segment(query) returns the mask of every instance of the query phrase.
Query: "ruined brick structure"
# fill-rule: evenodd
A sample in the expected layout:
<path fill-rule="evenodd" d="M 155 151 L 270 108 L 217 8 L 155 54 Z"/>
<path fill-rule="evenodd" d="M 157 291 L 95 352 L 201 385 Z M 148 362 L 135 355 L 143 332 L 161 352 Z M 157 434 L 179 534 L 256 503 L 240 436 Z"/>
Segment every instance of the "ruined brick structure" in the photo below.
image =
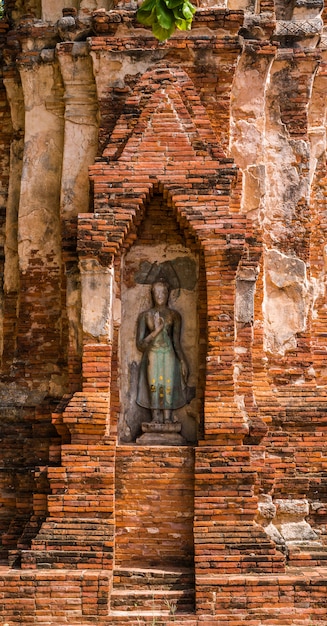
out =
<path fill-rule="evenodd" d="M 297 625 L 327 624 L 327 425 L 326 182 L 327 4 L 320 0 L 200 0 L 191 31 L 177 32 L 163 44 L 136 21 L 136 4 L 107 0 L 5 0 L 5 16 L 0 22 L 2 61 L 0 89 L 1 355 L 0 393 L 1 413 L 0 528 L 1 532 L 0 623 L 75 625 L 182 624 L 186 626 Z M 197 268 L 196 319 L 197 368 L 195 410 L 186 411 L 187 445 L 173 446 L 137 445 L 137 424 L 124 418 L 123 407 L 129 392 L 123 351 L 124 333 L 134 314 L 135 258 L 147 261 L 161 245 L 180 254 Z"/>

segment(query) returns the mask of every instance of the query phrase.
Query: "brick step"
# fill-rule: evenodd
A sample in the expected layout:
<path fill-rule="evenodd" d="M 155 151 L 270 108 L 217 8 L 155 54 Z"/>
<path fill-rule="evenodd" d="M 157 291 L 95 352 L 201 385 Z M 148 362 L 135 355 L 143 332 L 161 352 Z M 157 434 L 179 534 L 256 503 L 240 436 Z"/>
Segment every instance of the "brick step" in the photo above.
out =
<path fill-rule="evenodd" d="M 316 541 L 312 542 L 306 542 L 290 545 L 289 546 L 289 551 L 293 553 L 300 553 L 304 552 L 315 553 L 326 553 L 327 555 L 327 545 L 323 545 L 323 544 Z"/>
<path fill-rule="evenodd" d="M 299 545 L 289 546 L 288 559 L 288 565 L 296 567 L 311 566 L 309 567 L 323 566 L 327 566 L 327 546 L 314 544 L 312 545 Z"/>
<path fill-rule="evenodd" d="M 211 537 L 206 537 L 196 538 L 195 545 L 202 545 L 223 546 L 225 554 L 232 552 L 236 550 L 243 553 L 254 553 L 257 555 L 264 555 L 273 556 L 276 554 L 276 550 L 275 546 L 270 543 L 263 543 L 263 542 L 259 544 L 255 542 L 245 541 L 237 541 L 236 536 L 234 541 L 223 537 L 216 536 L 216 538 Z"/>
<path fill-rule="evenodd" d="M 32 566 L 43 569 L 69 566 L 71 568 L 81 568 L 84 564 L 87 568 L 91 566 L 98 567 L 100 566 L 105 568 L 108 565 L 103 546 L 100 547 L 102 548 L 97 551 L 89 548 L 84 550 L 80 549 L 76 550 L 67 550 L 63 549 L 49 550 L 26 550 L 21 552 L 21 565 L 22 569 L 28 569 Z M 111 554 L 108 557 L 108 562 L 111 561 Z"/>
<path fill-rule="evenodd" d="M 147 624 L 154 624 L 157 626 L 165 626 L 168 624 L 172 623 L 176 624 L 176 617 L 168 610 L 156 611 L 158 610 L 147 611 L 135 610 L 128 611 L 118 610 L 110 610 L 110 617 L 108 622 L 102 622 L 105 626 L 118 623 L 121 624 L 134 624 L 140 625 Z M 193 612 L 193 610 L 189 612 L 177 612 L 178 618 L 177 624 L 182 622 L 182 618 L 187 619 L 187 624 Z M 197 621 L 192 620 L 192 624 L 197 625 Z M 132 623 L 130 620 L 133 619 Z"/>
<path fill-rule="evenodd" d="M 48 549 L 61 549 L 61 546 L 69 546 L 74 547 L 74 545 L 89 547 L 102 545 L 107 539 L 112 538 L 113 530 L 113 525 L 110 521 L 95 523 L 88 520 L 77 520 L 71 523 L 51 522 L 45 522 L 42 527 L 37 536 L 32 543 L 32 547 L 37 550 Z"/>
<path fill-rule="evenodd" d="M 311 619 L 310 614 L 303 616 L 303 611 L 289 611 L 286 613 L 276 613 L 273 610 L 265 615 L 255 614 L 244 612 L 237 614 L 220 614 L 216 616 L 209 615 L 196 617 L 191 614 L 178 613 L 178 617 L 167 614 L 163 612 L 144 612 L 138 611 L 127 613 L 120 611 L 112 611 L 107 619 L 103 618 L 97 622 L 97 626 L 154 626 L 176 626 L 180 624 L 184 626 L 246 626 L 247 623 L 253 626 L 289 626 L 326 626 L 326 620 L 320 615 Z M 71 626 L 88 626 L 83 622 L 71 622 Z M 54 622 L 49 622 L 58 626 L 65 626 Z"/>
<path fill-rule="evenodd" d="M 21 560 L 23 569 L 33 566 L 40 568 L 65 566 L 67 564 L 72 567 L 77 567 L 78 563 L 104 567 L 108 565 L 108 559 L 112 560 L 109 555 L 112 551 L 114 526 L 110 520 L 97 522 L 93 520 L 72 518 L 65 521 L 57 517 L 53 520 L 44 522 L 40 531 L 31 544 L 31 549 L 22 550 Z"/>
<path fill-rule="evenodd" d="M 265 543 L 266 545 L 270 545 L 273 543 L 267 534 L 262 530 L 253 526 L 249 526 L 245 528 L 243 524 L 241 527 L 235 525 L 235 529 L 230 529 L 226 530 L 224 527 L 222 528 L 217 527 L 209 530 L 201 536 L 201 531 L 199 528 L 199 538 L 205 538 L 205 534 L 206 534 L 208 539 L 216 540 L 217 538 L 221 538 L 226 540 L 230 540 L 234 542 L 243 543 L 255 544 L 257 539 L 260 538 L 260 543 Z"/>
<path fill-rule="evenodd" d="M 69 618 L 69 626 L 94 626 L 95 622 L 99 626 L 112 626 L 116 625 L 123 626 L 154 626 L 177 626 L 182 623 L 185 626 L 199 626 L 196 618 L 189 614 L 178 613 L 178 621 L 171 615 L 160 612 L 142 612 L 138 611 L 134 612 L 113 611 L 108 618 L 97 618 L 96 622 L 91 618 L 83 617 L 82 619 L 74 618 Z M 58 618 L 53 618 L 50 616 L 45 616 L 43 621 L 39 623 L 45 626 L 67 626 L 67 621 L 58 621 Z M 261 626 L 261 622 L 257 624 Z"/>
<path fill-rule="evenodd" d="M 141 590 L 154 588 L 158 590 L 167 589 L 174 590 L 190 588 L 194 588 L 194 571 L 188 568 L 172 568 L 168 570 L 156 568 L 151 569 L 131 568 L 123 568 L 115 567 L 113 578 L 114 589 L 127 589 L 132 588 Z"/>
<path fill-rule="evenodd" d="M 89 531 L 94 536 L 102 532 L 110 526 L 110 520 L 98 520 L 96 521 L 88 519 L 84 519 L 79 517 L 80 518 L 66 519 L 58 519 L 54 518 L 49 521 L 43 522 L 42 527 L 39 534 L 47 535 L 50 531 L 53 535 L 54 532 L 69 534 L 79 533 L 83 528 L 83 531 Z"/>
<path fill-rule="evenodd" d="M 95 520 L 87 516 L 82 516 L 78 517 L 68 517 L 64 518 L 60 517 L 51 517 L 51 519 L 47 519 L 43 524 L 43 528 L 55 528 L 57 527 L 61 529 L 64 528 L 68 530 L 70 529 L 79 528 L 82 526 L 91 530 L 95 530 L 98 528 L 107 524 L 107 520 Z"/>
<path fill-rule="evenodd" d="M 224 561 L 210 558 L 210 560 L 199 562 L 198 569 L 199 575 L 201 575 L 215 569 L 221 572 L 222 575 L 236 575 L 240 574 L 244 575 L 253 574 L 282 574 L 285 572 L 285 568 L 281 567 L 279 563 L 275 564 L 270 562 L 262 562 L 238 560 L 238 561 L 224 563 Z"/>
<path fill-rule="evenodd" d="M 109 537 L 108 533 L 99 534 L 93 538 L 91 537 L 85 537 L 77 534 L 69 537 L 60 538 L 59 533 L 57 537 L 51 537 L 47 539 L 42 540 L 42 537 L 38 536 L 38 537 L 35 541 L 34 539 L 32 545 L 34 550 L 51 549 L 59 549 L 57 550 L 65 549 L 65 547 L 70 546 L 73 550 L 75 545 L 83 549 L 87 549 L 98 546 L 101 546 L 105 543 L 106 537 Z"/>
<path fill-rule="evenodd" d="M 69 626 L 94 626 L 95 622 L 98 626 L 112 626 L 116 625 L 123 626 L 156 626 L 178 626 L 178 624 L 183 624 L 183 626 L 198 626 L 198 620 L 191 614 L 178 613 L 178 622 L 175 616 L 162 612 L 147 612 L 137 611 L 133 612 L 113 611 L 107 618 L 103 617 L 96 617 L 96 622 L 94 616 L 89 617 L 85 616 L 83 618 L 69 617 Z M 56 617 L 44 615 L 39 623 L 45 626 L 68 626 L 67 620 L 62 621 Z M 19 618 L 11 624 L 21 624 Z M 230 616 L 229 621 L 223 624 L 230 625 Z M 261 622 L 257 625 L 261 626 Z"/>
<path fill-rule="evenodd" d="M 283 574 L 285 571 L 285 562 L 278 557 L 273 556 L 268 558 L 264 555 L 227 555 L 223 553 L 217 554 L 203 555 L 195 556 L 195 560 L 199 574 L 214 570 L 219 571 L 221 575 L 242 574 L 275 574 L 279 573 Z"/>
<path fill-rule="evenodd" d="M 139 610 L 152 612 L 154 611 L 165 612 L 166 615 L 174 615 L 176 612 L 189 613 L 194 610 L 194 589 L 182 590 L 157 590 L 153 589 L 149 590 L 123 590 L 121 589 L 117 590 L 113 589 L 111 596 L 111 610 L 118 610 L 126 612 L 134 612 Z"/>
<path fill-rule="evenodd" d="M 198 554 L 206 549 L 212 551 L 210 559 L 226 562 L 238 555 L 242 562 L 263 562 L 280 563 L 281 568 L 285 562 L 285 557 L 281 552 L 277 550 L 275 544 L 259 525 L 240 525 L 236 524 L 234 528 L 225 527 L 220 525 L 206 532 L 201 533 L 199 526 L 194 541 L 196 553 Z M 220 549 L 215 549 L 218 545 Z"/>

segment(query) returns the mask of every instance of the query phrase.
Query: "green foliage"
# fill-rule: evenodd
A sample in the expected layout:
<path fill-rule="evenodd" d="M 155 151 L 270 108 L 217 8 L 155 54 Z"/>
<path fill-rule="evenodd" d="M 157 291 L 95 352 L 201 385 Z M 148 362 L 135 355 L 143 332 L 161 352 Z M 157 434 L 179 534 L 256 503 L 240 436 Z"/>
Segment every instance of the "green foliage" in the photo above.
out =
<path fill-rule="evenodd" d="M 196 12 L 196 8 L 191 4 L 190 0 L 144 0 L 137 13 L 137 18 L 139 22 L 147 26 L 151 26 L 153 34 L 161 41 L 168 39 L 177 27 L 180 30 L 190 30 L 194 13 Z"/>
<path fill-rule="evenodd" d="M 0 20 L 4 15 L 4 0 L 0 0 Z"/>

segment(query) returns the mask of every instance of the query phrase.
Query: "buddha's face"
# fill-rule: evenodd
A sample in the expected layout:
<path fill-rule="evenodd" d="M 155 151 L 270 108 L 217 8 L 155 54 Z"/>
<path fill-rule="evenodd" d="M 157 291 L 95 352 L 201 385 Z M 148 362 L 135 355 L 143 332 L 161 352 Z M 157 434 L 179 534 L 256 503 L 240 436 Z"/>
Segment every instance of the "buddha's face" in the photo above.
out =
<path fill-rule="evenodd" d="M 167 285 L 159 282 L 154 284 L 152 288 L 152 294 L 153 300 L 155 305 L 160 306 L 166 305 L 168 301 L 169 293 Z"/>

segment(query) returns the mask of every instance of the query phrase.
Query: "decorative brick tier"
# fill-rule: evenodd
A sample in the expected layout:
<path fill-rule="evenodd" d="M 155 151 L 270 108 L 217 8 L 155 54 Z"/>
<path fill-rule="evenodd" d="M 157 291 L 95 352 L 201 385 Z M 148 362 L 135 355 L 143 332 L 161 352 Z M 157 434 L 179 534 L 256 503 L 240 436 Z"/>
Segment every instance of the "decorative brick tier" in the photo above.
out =
<path fill-rule="evenodd" d="M 32 541 L 31 550 L 22 551 L 22 568 L 43 567 L 82 569 L 88 567 L 108 570 L 112 569 L 114 542 L 114 483 L 115 441 L 105 436 L 108 410 L 108 398 L 104 395 L 91 392 L 87 394 L 77 393 L 62 406 L 62 410 L 52 415 L 59 432 L 70 434 L 72 442 L 61 447 L 61 466 L 48 468 L 48 477 L 52 493 L 48 497 L 48 516 L 36 538 Z"/>

